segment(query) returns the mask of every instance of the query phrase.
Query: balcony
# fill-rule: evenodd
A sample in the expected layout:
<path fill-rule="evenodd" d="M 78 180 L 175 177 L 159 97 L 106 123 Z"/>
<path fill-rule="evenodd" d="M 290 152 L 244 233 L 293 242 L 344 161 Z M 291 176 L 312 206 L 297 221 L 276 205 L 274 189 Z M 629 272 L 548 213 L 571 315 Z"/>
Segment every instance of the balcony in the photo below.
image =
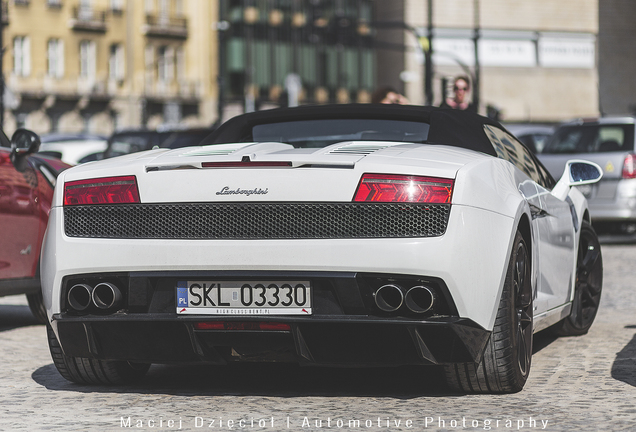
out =
<path fill-rule="evenodd" d="M 148 37 L 156 37 L 182 39 L 187 39 L 188 35 L 187 20 L 186 18 L 179 17 L 146 15 L 146 23 L 141 31 Z"/>
<path fill-rule="evenodd" d="M 163 101 L 176 100 L 189 103 L 198 102 L 202 97 L 202 90 L 199 81 L 181 80 L 173 80 L 169 82 L 157 80 L 147 76 L 144 83 L 144 88 L 143 92 L 146 97 L 154 100 Z"/>
<path fill-rule="evenodd" d="M 106 23 L 106 11 L 96 11 L 91 8 L 83 7 L 75 7 L 73 10 L 73 17 L 70 21 L 70 26 L 73 30 L 80 31 L 94 32 L 101 33 L 105 33 L 107 28 Z"/>

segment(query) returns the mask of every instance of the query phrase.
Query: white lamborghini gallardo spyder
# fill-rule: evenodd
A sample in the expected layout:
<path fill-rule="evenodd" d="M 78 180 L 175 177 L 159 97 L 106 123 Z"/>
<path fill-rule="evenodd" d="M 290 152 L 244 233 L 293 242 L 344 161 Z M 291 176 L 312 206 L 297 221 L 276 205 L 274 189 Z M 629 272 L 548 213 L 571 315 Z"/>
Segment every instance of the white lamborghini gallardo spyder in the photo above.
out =
<path fill-rule="evenodd" d="M 595 163 L 570 161 L 562 178 L 556 183 L 534 155 L 498 123 L 471 113 L 428 107 L 385 105 L 339 105 L 290 108 L 245 114 L 227 121 L 196 147 L 152 150 L 74 167 L 59 175 L 42 254 L 41 279 L 49 319 L 48 334 L 53 361 L 64 378 L 77 383 L 123 383 L 143 376 L 151 363 L 202 362 L 218 365 L 249 360 L 294 362 L 305 365 L 351 366 L 443 365 L 450 388 L 463 392 L 515 392 L 523 388 L 530 370 L 533 334 L 549 327 L 559 335 L 585 334 L 595 318 L 602 287 L 602 254 L 583 195 L 574 186 L 598 181 L 602 172 Z"/>

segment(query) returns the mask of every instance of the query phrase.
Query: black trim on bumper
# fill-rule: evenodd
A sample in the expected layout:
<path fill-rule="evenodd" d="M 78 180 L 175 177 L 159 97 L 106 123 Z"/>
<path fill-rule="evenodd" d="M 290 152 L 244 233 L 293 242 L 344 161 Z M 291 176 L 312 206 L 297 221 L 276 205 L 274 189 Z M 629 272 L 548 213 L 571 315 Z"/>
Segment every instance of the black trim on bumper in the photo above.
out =
<path fill-rule="evenodd" d="M 289 323 L 292 331 L 195 330 L 194 323 L 218 320 L 239 322 L 258 321 L 260 319 L 238 317 L 168 316 L 164 314 L 120 314 L 104 317 L 93 316 L 74 317 L 62 314 L 53 316 L 57 323 L 59 341 L 67 356 L 155 363 L 205 362 L 220 364 L 236 361 L 286 361 L 309 365 L 336 366 L 379 366 L 428 365 L 477 361 L 491 333 L 469 320 L 457 318 L 437 318 L 422 321 L 343 316 L 281 317 L 267 317 L 261 320 Z"/>
<path fill-rule="evenodd" d="M 471 320 L 459 318 L 456 307 L 445 284 L 441 279 L 415 275 L 345 272 L 165 271 L 157 272 L 106 273 L 72 275 L 64 278 L 62 284 L 62 313 L 54 316 L 62 349 L 68 356 L 156 363 L 189 362 L 203 361 L 219 364 L 235 361 L 282 361 L 331 366 L 371 366 L 473 362 L 478 359 L 490 334 Z M 253 280 L 309 280 L 312 288 L 312 316 L 194 315 L 177 315 L 176 288 L 179 280 Z M 374 297 L 378 289 L 385 284 L 398 285 L 405 289 L 424 285 L 434 291 L 435 305 L 425 313 L 412 312 L 404 304 L 392 313 L 381 310 Z M 93 305 L 81 310 L 73 309 L 67 300 L 69 288 L 77 284 L 94 287 L 102 282 L 116 285 L 122 294 L 118 306 L 108 309 L 101 309 Z M 289 324 L 289 330 L 245 330 L 256 326 L 237 326 L 240 330 L 200 330 L 195 327 L 196 322 L 272 322 Z"/>

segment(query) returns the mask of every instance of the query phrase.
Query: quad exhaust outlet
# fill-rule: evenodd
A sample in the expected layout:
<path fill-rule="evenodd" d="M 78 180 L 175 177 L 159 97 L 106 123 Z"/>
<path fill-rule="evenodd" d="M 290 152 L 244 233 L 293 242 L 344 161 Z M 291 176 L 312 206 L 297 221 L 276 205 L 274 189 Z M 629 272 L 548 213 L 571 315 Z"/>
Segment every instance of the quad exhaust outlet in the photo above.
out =
<path fill-rule="evenodd" d="M 386 312 L 394 312 L 402 306 L 404 299 L 403 291 L 398 285 L 388 284 L 380 287 L 375 293 L 375 302 L 379 309 Z"/>
<path fill-rule="evenodd" d="M 430 289 L 424 286 L 415 286 L 410 288 L 405 295 L 405 304 L 409 310 L 415 313 L 424 313 L 430 310 L 433 306 L 435 302 L 435 295 Z"/>
<path fill-rule="evenodd" d="M 92 300 L 95 305 L 100 309 L 109 309 L 116 306 L 120 303 L 122 296 L 120 290 L 116 286 L 111 283 L 107 282 L 103 282 L 96 285 L 92 293 Z"/>
<path fill-rule="evenodd" d="M 69 308 L 77 312 L 87 311 L 91 306 L 103 311 L 116 308 L 121 304 L 122 298 L 122 294 L 119 288 L 115 285 L 109 282 L 101 282 L 94 286 L 94 287 L 85 283 L 79 283 L 72 286 L 69 290 L 67 296 L 68 304 Z"/>
<path fill-rule="evenodd" d="M 379 309 L 385 312 L 395 312 L 404 304 L 412 313 L 425 313 L 432 309 L 435 303 L 436 298 L 434 293 L 430 288 L 420 285 L 411 287 L 407 290 L 398 285 L 392 284 L 388 284 L 382 286 L 376 290 L 374 297 L 376 305 Z"/>
<path fill-rule="evenodd" d="M 68 292 L 68 303 L 71 308 L 77 311 L 83 311 L 91 305 L 93 288 L 86 284 L 76 284 L 71 287 Z"/>

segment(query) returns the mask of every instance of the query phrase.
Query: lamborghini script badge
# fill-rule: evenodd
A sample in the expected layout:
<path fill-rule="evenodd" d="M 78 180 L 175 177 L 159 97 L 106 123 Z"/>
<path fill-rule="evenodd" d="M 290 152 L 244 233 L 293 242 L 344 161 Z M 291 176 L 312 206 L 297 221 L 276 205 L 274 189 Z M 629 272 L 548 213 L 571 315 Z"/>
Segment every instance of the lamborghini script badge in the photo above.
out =
<path fill-rule="evenodd" d="M 216 192 L 216 195 L 244 195 L 248 196 L 253 195 L 263 195 L 268 193 L 268 188 L 263 189 L 259 188 L 249 189 L 243 189 L 239 188 L 233 189 L 227 186 Z"/>

